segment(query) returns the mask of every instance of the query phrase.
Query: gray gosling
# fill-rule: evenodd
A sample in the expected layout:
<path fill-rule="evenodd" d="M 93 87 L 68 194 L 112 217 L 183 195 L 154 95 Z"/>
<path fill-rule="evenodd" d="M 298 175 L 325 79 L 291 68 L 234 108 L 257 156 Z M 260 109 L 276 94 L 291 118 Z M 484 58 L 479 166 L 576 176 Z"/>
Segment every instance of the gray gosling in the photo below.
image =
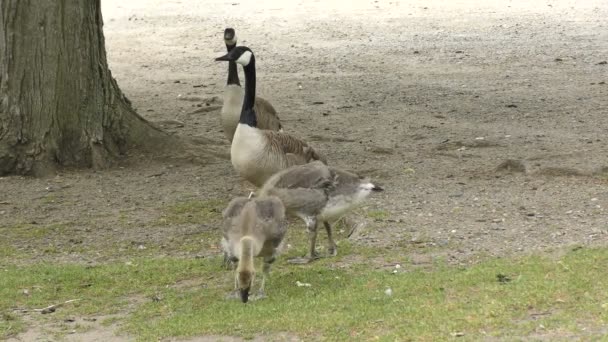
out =
<path fill-rule="evenodd" d="M 243 104 L 244 94 L 244 89 L 241 87 L 238 74 L 237 65 L 233 60 L 228 63 L 228 77 L 223 96 L 223 104 L 220 118 L 224 133 L 227 139 L 232 142 L 235 131 L 238 124 Z M 258 125 L 260 129 L 265 129 L 274 131 L 278 131 L 282 130 L 280 120 L 274 107 L 266 100 L 256 96 L 254 107 L 258 117 Z M 224 32 L 224 41 L 228 52 L 236 47 L 237 39 L 234 28 L 226 28 Z"/>
<path fill-rule="evenodd" d="M 337 220 L 346 213 L 359 205 L 372 191 L 383 191 L 381 187 L 372 183 L 367 179 L 361 179 L 358 175 L 345 171 L 329 167 L 318 160 L 310 163 L 291 167 L 281 171 L 272 176 L 258 192 L 258 196 L 275 196 L 282 200 L 288 214 L 299 217 L 305 222 L 309 235 L 309 248 L 307 257 L 289 260 L 292 263 L 307 263 L 319 257 L 316 251 L 317 221 L 323 221 L 328 237 L 329 244 L 328 249 L 329 254 L 333 256 L 337 255 L 337 246 L 333 239 L 330 222 Z"/>
<path fill-rule="evenodd" d="M 254 108 L 255 100 L 256 80 L 255 57 L 253 53 L 249 48 L 242 46 L 237 46 L 224 56 L 215 59 L 218 61 L 224 61 L 235 62 L 243 66 L 245 77 L 245 94 L 238 124 L 231 144 L 231 162 L 239 175 L 259 188 L 263 185 L 265 181 L 277 172 L 291 166 L 305 164 L 314 160 L 322 160 L 325 164 L 325 159 L 304 141 L 290 134 L 262 129 L 259 124 L 260 120 L 258 111 Z"/>
<path fill-rule="evenodd" d="M 248 301 L 250 292 L 255 276 L 254 257 L 263 257 L 263 276 L 258 295 L 259 299 L 265 296 L 264 291 L 265 281 L 270 271 L 271 266 L 283 247 L 284 238 L 287 228 L 285 217 L 285 209 L 281 201 L 275 197 L 255 198 L 237 197 L 231 201 L 223 213 L 224 222 L 222 244 L 225 258 L 233 262 L 237 262 L 235 281 L 235 288 L 244 304 Z"/>

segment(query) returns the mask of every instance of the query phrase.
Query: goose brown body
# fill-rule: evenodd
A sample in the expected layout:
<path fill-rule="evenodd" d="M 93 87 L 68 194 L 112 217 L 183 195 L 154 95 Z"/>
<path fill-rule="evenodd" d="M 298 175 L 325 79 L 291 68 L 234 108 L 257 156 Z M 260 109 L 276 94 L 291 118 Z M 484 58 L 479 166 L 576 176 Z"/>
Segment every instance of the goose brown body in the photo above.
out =
<path fill-rule="evenodd" d="M 275 173 L 291 166 L 305 164 L 311 161 L 318 160 L 325 162 L 324 158 L 305 142 L 286 133 L 262 130 L 243 124 L 239 124 L 231 148 L 231 161 L 235 170 L 244 178 L 259 188 Z"/>

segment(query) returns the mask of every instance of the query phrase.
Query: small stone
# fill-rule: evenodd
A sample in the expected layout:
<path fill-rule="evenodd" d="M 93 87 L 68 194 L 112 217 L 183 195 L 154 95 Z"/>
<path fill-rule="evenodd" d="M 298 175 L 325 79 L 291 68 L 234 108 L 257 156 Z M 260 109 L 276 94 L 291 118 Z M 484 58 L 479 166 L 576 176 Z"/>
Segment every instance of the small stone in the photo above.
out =
<path fill-rule="evenodd" d="M 388 288 L 384 291 L 385 295 L 390 296 L 392 296 L 393 292 L 391 288 Z"/>

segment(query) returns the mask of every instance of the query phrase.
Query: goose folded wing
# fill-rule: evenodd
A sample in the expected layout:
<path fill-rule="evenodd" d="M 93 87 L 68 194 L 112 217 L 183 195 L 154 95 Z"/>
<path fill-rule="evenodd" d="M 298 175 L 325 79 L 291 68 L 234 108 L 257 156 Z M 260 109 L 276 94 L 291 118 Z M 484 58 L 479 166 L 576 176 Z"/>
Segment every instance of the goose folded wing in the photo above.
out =
<path fill-rule="evenodd" d="M 264 131 L 273 149 L 281 152 L 286 155 L 292 155 L 288 157 L 290 165 L 288 166 L 297 165 L 309 162 L 313 160 L 321 160 L 324 164 L 326 159 L 322 156 L 304 141 L 284 132 Z"/>
<path fill-rule="evenodd" d="M 329 169 L 320 161 L 315 161 L 310 163 L 291 167 L 281 172 L 280 177 L 274 185 L 275 188 L 296 189 L 326 189 L 333 185 L 333 178 Z"/>

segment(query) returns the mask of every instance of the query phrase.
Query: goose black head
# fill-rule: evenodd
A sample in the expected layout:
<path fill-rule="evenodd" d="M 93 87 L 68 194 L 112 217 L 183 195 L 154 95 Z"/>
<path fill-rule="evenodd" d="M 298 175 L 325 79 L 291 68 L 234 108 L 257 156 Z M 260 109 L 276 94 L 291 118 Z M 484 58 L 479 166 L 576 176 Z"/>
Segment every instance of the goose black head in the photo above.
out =
<path fill-rule="evenodd" d="M 214 60 L 219 61 L 233 61 L 245 67 L 248 66 L 253 58 L 253 54 L 251 50 L 247 47 L 243 46 L 237 46 L 224 56 L 219 57 Z"/>
<path fill-rule="evenodd" d="M 226 46 L 230 46 L 232 47 L 236 45 L 237 41 L 237 39 L 235 31 L 233 28 L 226 28 L 224 32 L 224 39 Z"/>

